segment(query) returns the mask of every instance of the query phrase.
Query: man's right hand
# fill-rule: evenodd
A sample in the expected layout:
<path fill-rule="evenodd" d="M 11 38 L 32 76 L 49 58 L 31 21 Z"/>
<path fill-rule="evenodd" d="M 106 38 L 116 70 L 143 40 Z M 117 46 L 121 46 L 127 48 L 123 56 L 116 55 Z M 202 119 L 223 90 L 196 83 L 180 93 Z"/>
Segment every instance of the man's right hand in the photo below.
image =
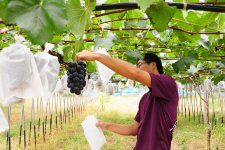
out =
<path fill-rule="evenodd" d="M 107 129 L 109 124 L 105 122 L 101 121 L 99 121 L 96 123 L 96 127 L 99 127 L 103 130 Z"/>
<path fill-rule="evenodd" d="M 86 50 L 83 51 L 76 54 L 76 59 L 77 61 L 82 60 L 94 61 L 98 59 L 97 58 L 99 54 L 97 53 Z"/>

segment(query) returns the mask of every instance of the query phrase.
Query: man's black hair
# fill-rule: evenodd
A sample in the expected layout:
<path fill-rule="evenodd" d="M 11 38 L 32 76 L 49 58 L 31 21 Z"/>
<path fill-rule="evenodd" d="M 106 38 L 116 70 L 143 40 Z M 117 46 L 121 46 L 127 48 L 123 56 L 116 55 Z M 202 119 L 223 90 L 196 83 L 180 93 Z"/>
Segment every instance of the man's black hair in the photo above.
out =
<path fill-rule="evenodd" d="M 143 59 L 146 63 L 150 64 L 148 63 L 155 62 L 156 63 L 159 74 L 163 74 L 163 68 L 162 63 L 160 59 L 156 54 L 150 53 L 145 53 L 144 55 L 144 59 Z"/>

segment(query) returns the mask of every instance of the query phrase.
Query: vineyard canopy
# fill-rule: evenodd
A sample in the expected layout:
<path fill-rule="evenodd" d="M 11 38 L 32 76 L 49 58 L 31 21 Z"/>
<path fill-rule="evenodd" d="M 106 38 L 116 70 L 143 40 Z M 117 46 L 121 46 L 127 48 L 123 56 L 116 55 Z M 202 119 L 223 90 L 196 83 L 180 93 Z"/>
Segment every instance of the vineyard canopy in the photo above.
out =
<path fill-rule="evenodd" d="M 51 53 L 58 56 L 62 64 L 74 58 L 76 53 L 84 49 L 107 48 L 107 51 L 114 57 L 126 60 L 134 64 L 137 58 L 141 57 L 141 54 L 147 52 L 153 52 L 159 55 L 163 60 L 166 74 L 171 75 L 183 83 L 193 80 L 203 81 L 206 78 L 212 78 L 215 84 L 225 79 L 225 4 L 224 0 L 186 0 L 185 4 L 182 0 L 175 0 L 171 1 L 155 0 L 148 1 L 144 0 L 131 1 L 123 0 L 108 0 L 100 5 L 100 1 L 88 0 L 32 0 L 0 0 L 0 18 L 2 18 L 0 22 L 0 49 L 2 49 L 10 44 L 15 42 L 13 38 L 14 34 L 21 34 L 25 36 L 33 52 L 41 51 L 43 46 L 47 42 L 56 44 L 56 49 Z M 96 71 L 96 64 L 88 62 L 88 71 L 92 72 Z"/>

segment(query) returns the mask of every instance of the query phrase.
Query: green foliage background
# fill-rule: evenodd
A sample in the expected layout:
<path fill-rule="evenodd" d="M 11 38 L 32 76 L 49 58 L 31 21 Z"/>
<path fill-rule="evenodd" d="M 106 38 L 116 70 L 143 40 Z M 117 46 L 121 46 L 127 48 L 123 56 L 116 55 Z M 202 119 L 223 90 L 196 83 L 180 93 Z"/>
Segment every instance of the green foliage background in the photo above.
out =
<path fill-rule="evenodd" d="M 168 6 L 163 0 L 152 0 L 148 1 L 144 0 L 124 0 L 120 1 L 116 0 L 107 0 L 106 4 L 125 2 L 137 2 L 141 9 L 134 9 L 113 14 L 113 10 L 98 11 L 94 11 L 96 3 L 95 0 L 70 0 L 66 1 L 62 0 L 0 0 L 0 29 L 9 28 L 7 34 L 0 34 L 0 49 L 2 49 L 10 44 L 15 42 L 13 38 L 15 34 L 23 34 L 27 40 L 27 45 L 31 48 L 34 53 L 42 50 L 44 43 L 49 42 L 56 44 L 54 52 L 63 56 L 63 62 L 75 59 L 75 54 L 84 49 L 88 49 L 93 50 L 96 45 L 96 37 L 106 38 L 110 30 L 116 37 L 113 41 L 113 46 L 106 50 L 114 57 L 126 60 L 134 64 L 137 58 L 140 58 L 143 53 L 148 52 L 153 52 L 161 56 L 165 63 L 165 73 L 171 75 L 182 82 L 189 82 L 194 79 L 200 81 L 206 78 L 212 78 L 215 84 L 225 79 L 225 23 L 225 13 L 219 13 L 203 11 L 197 11 L 191 10 L 187 11 Z M 198 66 L 198 64 L 203 65 L 203 69 L 193 74 L 187 72 L 191 65 Z M 88 72 L 96 72 L 96 64 L 88 62 Z M 206 2 L 223 2 L 223 0 L 206 0 Z M 187 0 L 188 3 L 195 3 L 199 0 Z M 175 2 L 183 2 L 183 0 L 172 0 Z M 217 4 L 224 7 L 224 4 Z"/>

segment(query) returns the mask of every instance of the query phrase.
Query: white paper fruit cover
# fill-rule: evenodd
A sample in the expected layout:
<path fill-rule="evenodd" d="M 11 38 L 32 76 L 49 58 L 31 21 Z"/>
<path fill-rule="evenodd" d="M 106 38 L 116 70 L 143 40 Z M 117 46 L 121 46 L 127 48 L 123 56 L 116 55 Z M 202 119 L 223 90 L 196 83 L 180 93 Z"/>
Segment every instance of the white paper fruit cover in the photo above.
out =
<path fill-rule="evenodd" d="M 58 58 L 47 53 L 48 51 L 48 49 L 43 52 L 38 52 L 40 53 L 35 54 L 35 59 L 39 73 L 41 80 L 41 81 L 43 88 L 43 93 L 42 97 L 45 98 L 47 98 L 52 95 L 56 87 L 56 84 L 58 80 L 59 69 L 60 65 L 59 66 Z"/>
<path fill-rule="evenodd" d="M 61 80 L 58 80 L 56 84 L 55 92 L 58 93 L 63 93 L 64 91 L 64 90 Z"/>
<path fill-rule="evenodd" d="M 68 76 L 66 74 L 62 76 L 61 81 L 62 85 L 65 91 L 66 90 L 68 89 L 67 84 L 67 80 Z"/>
<path fill-rule="evenodd" d="M 99 73 L 101 79 L 103 83 L 104 84 L 108 83 L 110 79 L 115 72 L 109 68 L 107 67 L 103 64 L 97 61 L 96 60 L 97 68 L 97 69 Z M 107 49 L 100 49 L 96 52 L 98 53 L 105 54 L 105 55 L 109 55 L 106 50 Z"/>
<path fill-rule="evenodd" d="M 9 126 L 4 114 L 2 110 L 1 109 L 0 107 L 0 132 L 3 132 L 9 129 Z"/>
<path fill-rule="evenodd" d="M 35 62 L 33 54 L 29 51 L 31 50 L 25 46 L 26 45 L 16 43 L 11 45 L 10 46 L 3 49 L 0 54 L 0 97 L 3 101 L 3 102 L 7 99 L 9 99 L 14 96 L 20 98 L 31 98 L 40 96 L 42 93 L 42 87 L 41 82 Z"/>

